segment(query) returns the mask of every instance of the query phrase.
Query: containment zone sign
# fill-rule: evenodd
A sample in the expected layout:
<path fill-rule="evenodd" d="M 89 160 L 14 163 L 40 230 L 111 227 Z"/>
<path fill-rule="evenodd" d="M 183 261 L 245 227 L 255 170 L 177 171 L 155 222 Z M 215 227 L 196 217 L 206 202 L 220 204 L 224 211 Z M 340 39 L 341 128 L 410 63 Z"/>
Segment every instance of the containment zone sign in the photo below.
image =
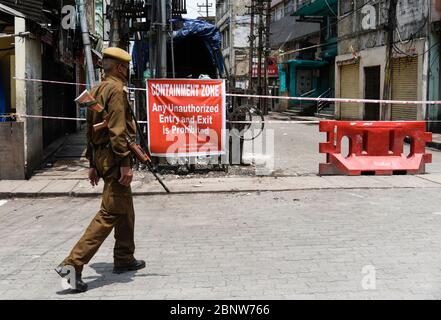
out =
<path fill-rule="evenodd" d="M 151 154 L 155 156 L 174 157 L 189 156 L 220 155 L 225 153 L 225 132 L 226 121 L 225 98 L 225 80 L 197 80 L 155 79 L 147 81 L 147 105 L 149 146 Z"/>

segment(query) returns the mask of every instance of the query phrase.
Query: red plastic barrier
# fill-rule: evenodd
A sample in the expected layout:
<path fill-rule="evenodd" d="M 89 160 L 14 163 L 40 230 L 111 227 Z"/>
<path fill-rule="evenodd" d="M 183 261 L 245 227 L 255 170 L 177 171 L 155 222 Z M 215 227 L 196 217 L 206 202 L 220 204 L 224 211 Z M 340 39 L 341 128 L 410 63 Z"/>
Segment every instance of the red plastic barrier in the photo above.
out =
<path fill-rule="evenodd" d="M 426 142 L 432 142 L 432 133 L 426 132 L 426 122 L 381 122 L 320 121 L 320 132 L 327 132 L 327 143 L 320 143 L 320 153 L 327 153 L 327 163 L 320 164 L 319 175 L 370 175 L 417 174 L 425 173 L 425 163 L 432 163 L 432 155 L 425 152 Z M 347 156 L 342 155 L 342 148 L 341 144 L 344 137 L 349 138 L 349 151 Z M 406 138 L 410 139 L 410 151 L 409 155 L 404 154 L 404 143 Z"/>

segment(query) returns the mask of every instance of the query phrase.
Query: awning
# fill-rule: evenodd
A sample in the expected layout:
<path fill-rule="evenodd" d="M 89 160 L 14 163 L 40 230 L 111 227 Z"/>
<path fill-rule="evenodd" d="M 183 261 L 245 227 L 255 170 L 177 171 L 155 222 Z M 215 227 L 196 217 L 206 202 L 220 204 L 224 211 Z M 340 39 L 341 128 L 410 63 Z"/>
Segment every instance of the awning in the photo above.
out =
<path fill-rule="evenodd" d="M 45 16 L 43 12 L 43 4 L 44 0 L 28 0 L 24 1 L 24 0 L 19 1 L 15 0 L 1 0 L 0 2 L 5 6 L 15 11 L 12 15 L 27 19 L 39 23 L 46 22 Z M 55 4 L 58 10 L 60 1 L 49 1 Z"/>
<path fill-rule="evenodd" d="M 311 0 L 310 2 L 300 7 L 301 8 L 290 15 L 294 16 L 322 16 L 337 15 L 337 8 L 338 0 Z"/>
<path fill-rule="evenodd" d="M 320 24 L 316 23 L 308 22 L 297 22 L 295 17 L 287 16 L 279 20 L 271 23 L 271 34 L 270 41 L 271 47 L 279 47 L 290 41 L 307 36 L 311 36 L 311 37 L 320 32 Z"/>
<path fill-rule="evenodd" d="M 22 18 L 26 18 L 26 16 L 14 9 L 2 4 L 0 4 L 0 11 L 7 14 L 18 17 Z"/>
<path fill-rule="evenodd" d="M 301 67 L 318 68 L 322 67 L 328 64 L 328 62 L 327 61 L 311 60 L 304 60 L 296 59 L 294 60 L 290 60 L 285 63 L 287 63 L 295 67 Z"/>

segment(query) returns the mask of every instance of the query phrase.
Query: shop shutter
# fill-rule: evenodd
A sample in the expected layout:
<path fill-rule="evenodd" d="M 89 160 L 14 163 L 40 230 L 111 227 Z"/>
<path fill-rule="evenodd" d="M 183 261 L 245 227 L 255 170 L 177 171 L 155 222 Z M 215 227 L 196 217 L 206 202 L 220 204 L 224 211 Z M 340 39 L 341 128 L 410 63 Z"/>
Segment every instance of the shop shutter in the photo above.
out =
<path fill-rule="evenodd" d="M 405 58 L 399 58 L 393 59 L 392 72 L 392 100 L 408 100 L 413 101 L 417 100 L 418 76 L 418 57 L 407 57 Z M 407 105 L 393 104 L 391 108 L 391 118 L 393 121 L 402 120 L 417 120 L 417 105 Z"/>
<path fill-rule="evenodd" d="M 344 65 L 340 67 L 340 98 L 360 98 L 359 93 L 359 64 L 352 64 L 348 65 Z M 359 119 L 360 109 L 360 103 L 340 103 L 340 114 L 342 120 Z"/>

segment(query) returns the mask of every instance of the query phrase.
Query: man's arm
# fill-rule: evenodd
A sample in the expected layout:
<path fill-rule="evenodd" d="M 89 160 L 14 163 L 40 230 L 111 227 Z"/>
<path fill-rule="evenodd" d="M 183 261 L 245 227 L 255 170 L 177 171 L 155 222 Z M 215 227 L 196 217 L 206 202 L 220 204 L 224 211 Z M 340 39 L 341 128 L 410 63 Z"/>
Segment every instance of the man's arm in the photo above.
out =
<path fill-rule="evenodd" d="M 119 159 L 121 167 L 130 167 L 131 163 L 130 158 L 130 150 L 127 141 L 126 114 L 125 109 L 127 101 L 126 94 L 122 89 L 120 90 L 114 90 L 111 95 L 108 105 L 109 120 L 108 125 L 110 140 L 112 149 L 117 158 Z"/>

